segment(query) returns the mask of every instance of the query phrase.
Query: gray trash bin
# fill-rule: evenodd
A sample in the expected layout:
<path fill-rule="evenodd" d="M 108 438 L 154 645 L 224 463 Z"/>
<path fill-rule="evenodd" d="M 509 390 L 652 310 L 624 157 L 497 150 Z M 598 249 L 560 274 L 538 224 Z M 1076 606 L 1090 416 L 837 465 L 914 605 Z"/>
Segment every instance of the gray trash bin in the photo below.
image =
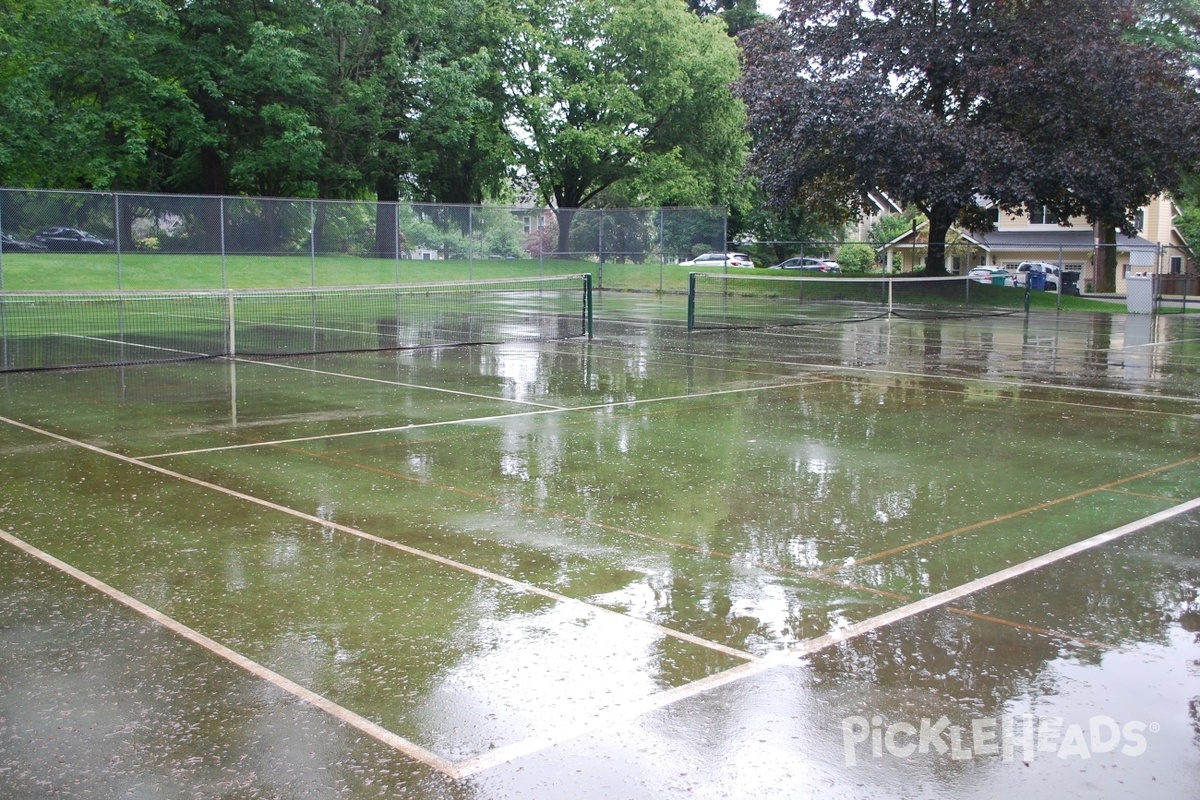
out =
<path fill-rule="evenodd" d="M 1127 312 L 1133 314 L 1154 314 L 1154 276 L 1146 273 L 1131 273 L 1126 277 L 1127 289 Z"/>

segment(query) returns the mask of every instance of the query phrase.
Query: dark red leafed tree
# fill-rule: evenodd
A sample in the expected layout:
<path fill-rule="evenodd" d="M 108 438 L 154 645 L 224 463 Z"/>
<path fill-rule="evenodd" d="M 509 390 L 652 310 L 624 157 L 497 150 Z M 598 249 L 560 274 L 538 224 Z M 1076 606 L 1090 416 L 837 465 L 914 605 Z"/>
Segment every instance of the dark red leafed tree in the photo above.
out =
<path fill-rule="evenodd" d="M 1056 220 L 1084 215 L 1090 222 L 1128 228 L 1134 211 L 1154 194 L 1173 188 L 1183 170 L 1200 160 L 1200 118 L 1196 78 L 1177 54 L 1127 35 L 1138 20 L 1140 4 L 1119 0 L 790 0 L 777 23 L 744 33 L 745 64 L 738 91 L 746 103 L 755 145 L 750 165 L 774 206 L 804 205 L 829 214 L 854 215 L 867 191 L 881 189 L 900 202 L 918 207 L 929 220 L 928 272 L 943 272 L 945 236 L 956 222 L 980 231 L 991 225 L 976 203 L 981 196 L 1010 211 L 1044 206 Z"/>

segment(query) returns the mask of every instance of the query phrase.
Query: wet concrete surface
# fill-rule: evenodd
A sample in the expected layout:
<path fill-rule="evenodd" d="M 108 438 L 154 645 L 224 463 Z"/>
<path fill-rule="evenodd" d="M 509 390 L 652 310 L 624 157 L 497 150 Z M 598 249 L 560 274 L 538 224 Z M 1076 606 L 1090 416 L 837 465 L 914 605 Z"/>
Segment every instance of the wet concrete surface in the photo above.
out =
<path fill-rule="evenodd" d="M 908 613 L 914 603 L 1199 497 L 1200 326 L 1187 319 L 1050 315 L 942 322 L 880 322 L 771 331 L 686 333 L 672 303 L 618 295 L 600 309 L 613 319 L 595 340 L 426 351 L 5 375 L 0 381 L 0 531 L 0 781 L 13 797 L 797 797 L 1192 796 L 1200 771 L 1200 517 L 1190 511 L 952 601 Z M 206 649 L 121 603 L 127 595 L 215 644 Z M 291 681 L 346 710 L 342 718 L 288 692 Z M 223 647 L 262 667 L 257 674 L 229 662 Z M 400 750 L 372 724 L 414 746 Z"/>

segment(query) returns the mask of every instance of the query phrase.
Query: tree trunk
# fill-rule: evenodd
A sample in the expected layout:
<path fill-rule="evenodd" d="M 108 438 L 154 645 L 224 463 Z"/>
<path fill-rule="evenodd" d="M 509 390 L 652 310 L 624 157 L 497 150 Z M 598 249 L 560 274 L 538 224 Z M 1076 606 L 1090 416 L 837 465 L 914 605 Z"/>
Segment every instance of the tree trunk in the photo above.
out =
<path fill-rule="evenodd" d="M 1112 293 L 1116 291 L 1117 258 L 1117 230 L 1115 225 L 1105 223 L 1101 225 L 1099 244 L 1101 245 L 1097 256 L 1098 269 L 1096 291 L 1106 293 Z"/>
<path fill-rule="evenodd" d="M 571 227 L 576 210 L 575 208 L 556 208 L 554 212 L 557 220 L 558 234 L 557 252 L 553 256 L 557 258 L 570 258 L 570 239 Z"/>
<path fill-rule="evenodd" d="M 928 239 L 927 256 L 925 270 L 925 275 L 947 275 L 945 251 L 947 235 L 956 216 L 956 209 L 946 205 L 935 204 L 928 212 Z"/>
<path fill-rule="evenodd" d="M 383 175 L 376 181 L 376 194 L 377 198 L 376 211 L 375 240 L 373 255 L 377 258 L 398 259 L 400 255 L 397 242 L 402 240 L 397 231 L 397 209 L 399 193 L 398 181 L 393 176 Z"/>
<path fill-rule="evenodd" d="M 223 196 L 229 192 L 224 160 L 218 150 L 212 147 L 204 147 L 200 149 L 199 158 L 201 173 L 201 192 L 206 195 Z M 204 252 L 221 253 L 221 233 L 224 223 L 220 210 L 220 202 L 204 202 L 203 210 Z"/>

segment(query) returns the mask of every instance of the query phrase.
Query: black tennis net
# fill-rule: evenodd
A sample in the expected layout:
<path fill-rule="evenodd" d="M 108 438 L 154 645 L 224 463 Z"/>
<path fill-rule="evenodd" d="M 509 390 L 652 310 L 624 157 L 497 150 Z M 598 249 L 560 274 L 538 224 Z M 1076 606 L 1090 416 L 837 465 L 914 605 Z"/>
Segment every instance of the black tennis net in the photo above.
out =
<path fill-rule="evenodd" d="M 592 334 L 592 307 L 590 274 L 496 281 L 333 288 L 180 292 L 0 292 L 0 371 L 14 371 L 174 361 L 236 355 L 262 357 L 559 339 Z"/>
<path fill-rule="evenodd" d="M 720 328 L 754 328 L 863 321 L 888 316 L 917 319 L 966 317 L 1017 313 L 1023 306 L 1023 290 L 977 282 L 962 276 L 930 277 L 874 277 L 870 278 L 822 277 L 770 274 L 755 272 L 721 274 L 692 273 L 689 281 L 688 330 Z"/>

